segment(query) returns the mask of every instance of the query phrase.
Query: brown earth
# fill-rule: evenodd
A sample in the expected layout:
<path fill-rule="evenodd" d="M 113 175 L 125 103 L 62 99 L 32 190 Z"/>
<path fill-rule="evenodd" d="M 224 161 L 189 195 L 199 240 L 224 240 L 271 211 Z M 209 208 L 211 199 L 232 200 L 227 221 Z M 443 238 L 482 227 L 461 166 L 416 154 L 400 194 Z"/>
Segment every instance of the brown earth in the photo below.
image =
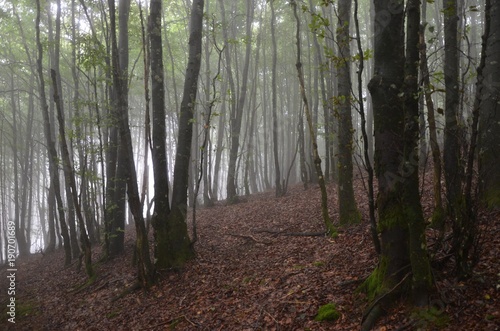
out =
<path fill-rule="evenodd" d="M 6 268 L 1 268 L 1 307 L 0 329 L 9 330 L 359 330 L 366 300 L 356 289 L 375 267 L 377 259 L 370 236 L 367 213 L 367 198 L 362 185 L 357 183 L 357 198 L 365 220 L 363 224 L 343 228 L 336 239 L 316 235 L 298 236 L 289 234 L 322 232 L 323 228 L 320 210 L 320 191 L 316 187 L 305 190 L 300 186 L 292 187 L 286 197 L 275 198 L 273 192 L 252 195 L 236 205 L 228 206 L 221 203 L 214 207 L 200 210 L 197 214 L 199 239 L 196 245 L 197 258 L 180 270 L 158 272 L 159 281 L 149 292 L 135 291 L 119 298 L 120 294 L 135 282 L 135 270 L 132 264 L 133 228 L 127 228 L 125 255 L 111 261 L 96 263 L 97 278 L 90 286 L 80 287 L 87 280 L 83 270 L 78 272 L 75 265 L 63 269 L 63 251 L 43 256 L 39 254 L 17 261 L 16 310 L 16 325 L 6 321 Z M 431 314 L 415 314 L 408 305 L 399 302 L 377 323 L 377 330 L 416 330 L 418 325 L 430 330 L 500 330 L 500 212 L 481 213 L 482 254 L 471 280 L 460 282 L 452 277 L 453 259 L 435 272 L 436 292 L 433 297 L 434 308 Z M 319 307 L 333 302 L 342 316 L 335 322 L 318 322 L 314 320 Z M 334 186 L 329 186 L 330 213 L 335 221 L 337 213 Z M 426 188 L 423 195 L 424 210 L 429 216 L 432 204 L 430 188 Z M 437 233 L 429 230 L 430 252 Z M 94 262 L 100 258 L 100 247 L 94 247 Z"/>

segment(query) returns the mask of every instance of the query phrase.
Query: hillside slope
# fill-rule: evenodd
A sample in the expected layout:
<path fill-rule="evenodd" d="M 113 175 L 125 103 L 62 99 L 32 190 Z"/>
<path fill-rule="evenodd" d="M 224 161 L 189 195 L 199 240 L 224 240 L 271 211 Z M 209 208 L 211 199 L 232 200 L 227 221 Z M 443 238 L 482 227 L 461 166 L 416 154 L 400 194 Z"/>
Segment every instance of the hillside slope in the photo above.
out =
<path fill-rule="evenodd" d="M 127 228 L 126 254 L 112 261 L 96 264 L 97 278 L 90 286 L 77 288 L 87 280 L 83 271 L 77 272 L 75 265 L 63 270 L 63 252 L 43 256 L 38 254 L 18 262 L 16 303 L 17 307 L 16 324 L 7 323 L 4 312 L 0 320 L 0 329 L 15 330 L 353 330 L 359 329 L 363 309 L 366 305 L 362 294 L 356 293 L 356 289 L 375 266 L 376 259 L 367 222 L 341 230 L 337 239 L 316 235 L 323 230 L 320 209 L 320 193 L 318 188 L 305 189 L 296 185 L 285 197 L 275 198 L 273 192 L 259 194 L 246 198 L 238 205 L 226 206 L 222 203 L 214 207 L 200 210 L 197 215 L 199 240 L 196 244 L 197 258 L 181 270 L 159 272 L 159 282 L 148 292 L 136 291 L 119 298 L 124 289 L 133 284 L 135 279 L 135 270 L 131 263 L 134 228 Z M 499 213 L 491 213 L 482 217 L 488 220 L 489 226 L 483 226 L 483 255 L 473 278 L 463 284 L 447 276 L 452 267 L 451 263 L 436 274 L 438 292 L 435 297 L 436 312 L 427 318 L 446 325 L 442 330 L 500 330 L 500 226 Z M 378 324 L 379 330 L 413 330 L 414 326 L 406 307 L 395 306 Z M 334 302 L 342 316 L 335 322 L 315 322 L 314 318 L 319 306 Z M 358 201 L 367 220 L 367 200 L 360 184 L 357 188 Z M 333 186 L 329 186 L 331 216 L 336 220 L 336 197 Z M 4 307 L 6 281 L 1 281 L 2 307 Z M 100 248 L 94 246 L 94 261 L 98 261 Z M 431 201 L 424 201 L 424 206 L 432 206 Z M 436 329 L 436 325 L 429 324 L 429 329 Z M 5 275 L 7 271 L 3 267 L 0 274 Z M 431 193 L 423 195 L 427 200 Z"/>

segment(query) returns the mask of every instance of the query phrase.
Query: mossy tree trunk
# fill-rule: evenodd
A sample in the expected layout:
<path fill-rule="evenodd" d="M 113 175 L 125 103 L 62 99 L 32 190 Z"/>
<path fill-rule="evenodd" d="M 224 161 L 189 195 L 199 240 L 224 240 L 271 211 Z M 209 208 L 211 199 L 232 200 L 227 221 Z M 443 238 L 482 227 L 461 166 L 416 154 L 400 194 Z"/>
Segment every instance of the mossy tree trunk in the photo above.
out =
<path fill-rule="evenodd" d="M 396 8 L 391 0 L 375 0 L 376 25 L 374 61 L 375 65 L 374 75 L 368 86 L 373 100 L 375 127 L 375 168 L 379 186 L 377 201 L 381 239 L 381 253 L 379 264 L 363 286 L 374 303 L 367 309 L 361 330 L 370 330 L 381 312 L 397 298 L 412 295 L 418 305 L 427 305 L 427 294 L 431 285 L 430 267 L 426 252 L 423 217 L 418 188 L 418 124 L 417 81 L 419 12 L 418 1 L 409 1 L 408 6 L 408 49 L 405 63 L 404 42 L 404 7 L 402 3 Z"/>
<path fill-rule="evenodd" d="M 166 222 L 161 228 L 157 229 L 156 242 L 158 253 L 156 267 L 163 268 L 180 267 L 184 265 L 186 261 L 194 257 L 194 251 L 188 233 L 186 221 L 187 209 L 187 195 L 189 179 L 189 166 L 191 154 L 191 147 L 193 128 L 193 123 L 202 53 L 203 10 L 204 0 L 193 0 L 190 22 L 189 52 L 184 87 L 183 97 L 180 110 L 178 143 L 174 168 L 174 177 L 171 209 Z"/>
<path fill-rule="evenodd" d="M 338 55 L 340 59 L 337 70 L 338 74 L 337 81 L 338 89 L 337 101 L 336 103 L 339 116 L 338 139 L 338 185 L 339 215 L 339 222 L 344 225 L 360 223 L 361 215 L 358 210 L 354 196 L 353 183 L 353 131 L 351 105 L 351 98 L 352 88 L 351 79 L 350 30 L 351 0 L 340 0 L 338 3 L 338 24 L 337 33 Z"/>
<path fill-rule="evenodd" d="M 407 30 L 405 76 L 403 89 L 404 95 L 404 114 L 405 118 L 404 145 L 404 164 L 402 168 L 402 176 L 406 175 L 403 198 L 409 228 L 410 240 L 409 244 L 412 275 L 412 299 L 417 306 L 424 306 L 428 304 L 429 293 L 432 286 L 432 278 L 425 237 L 425 223 L 420 199 L 418 170 L 419 164 L 418 144 L 420 131 L 419 124 L 419 89 L 418 84 L 419 58 L 420 0 L 409 0 L 406 7 L 407 17 L 406 30 Z"/>

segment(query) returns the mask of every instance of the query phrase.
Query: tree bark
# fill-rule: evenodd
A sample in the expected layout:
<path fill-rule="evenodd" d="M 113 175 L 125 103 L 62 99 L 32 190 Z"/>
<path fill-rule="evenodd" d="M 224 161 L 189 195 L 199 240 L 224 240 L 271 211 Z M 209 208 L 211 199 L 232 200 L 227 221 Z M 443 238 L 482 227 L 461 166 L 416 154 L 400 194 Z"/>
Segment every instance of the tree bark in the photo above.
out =
<path fill-rule="evenodd" d="M 500 61 L 500 28 L 498 22 L 500 22 L 500 3 L 497 1 L 487 1 L 487 5 L 490 6 L 489 19 L 491 23 L 490 33 L 484 37 L 487 38 L 486 59 L 486 64 L 483 73 L 482 94 L 481 99 L 479 129 L 479 143 L 480 151 L 479 166 L 480 194 L 482 202 L 489 208 L 500 208 L 500 175 L 498 169 L 498 164 L 500 164 L 500 140 L 499 136 L 500 128 L 500 114 L 498 103 L 500 99 L 500 85 L 498 82 L 499 73 L 498 62 L 494 61 Z"/>
<path fill-rule="evenodd" d="M 58 212 L 61 231 L 65 253 L 65 264 L 66 266 L 70 264 L 72 259 L 70 238 L 67 225 L 65 219 L 64 208 L 61 196 L 60 187 L 59 175 L 57 166 L 58 162 L 58 157 L 54 141 L 52 139 L 52 132 L 45 90 L 45 82 L 43 72 L 43 49 L 40 37 L 40 17 L 41 15 L 40 0 L 36 0 L 37 9 L 37 13 L 35 25 L 36 29 L 36 39 L 38 54 L 37 62 L 38 82 L 40 93 L 40 97 L 44 126 L 44 131 L 48 153 L 51 182 L 53 186 Z"/>
<path fill-rule="evenodd" d="M 244 65 L 242 76 L 242 83 L 238 99 L 235 110 L 231 114 L 231 144 L 229 158 L 227 182 L 227 200 L 231 203 L 237 202 L 237 163 L 240 141 L 240 134 L 244 108 L 245 104 L 248 82 L 248 76 L 252 44 L 252 26 L 254 14 L 254 0 L 247 0 L 246 27 L 246 39 L 247 37 Z"/>
<path fill-rule="evenodd" d="M 300 40 L 300 21 L 297 12 L 297 3 L 293 0 L 291 2 L 296 23 L 296 33 L 297 59 L 296 66 L 298 74 L 301 95 L 304 105 L 305 114 L 308 124 L 313 151 L 313 160 L 318 181 L 321 191 L 321 202 L 322 214 L 327 234 L 332 237 L 336 237 L 337 232 L 330 218 L 328 210 L 326 186 L 321 165 L 321 159 L 319 155 L 317 142 L 307 98 L 304 81 L 304 76 L 302 68 Z"/>
<path fill-rule="evenodd" d="M 458 26 L 457 0 L 443 0 L 445 52 L 444 70 L 446 94 L 445 97 L 445 117 L 444 140 L 443 158 L 444 164 L 444 174 L 446 185 L 447 209 L 448 215 L 454 223 L 460 211 L 461 189 L 461 184 L 462 172 L 460 162 L 460 130 L 457 119 L 459 110 L 459 92 L 460 88 L 459 79 L 459 61 Z"/>
<path fill-rule="evenodd" d="M 59 93 L 58 81 L 56 75 L 56 71 L 52 69 L 51 74 L 52 82 L 54 90 L 54 100 L 56 107 L 59 126 L 59 132 L 61 147 L 61 152 L 64 172 L 67 184 L 69 184 L 69 189 L 71 194 L 70 198 L 72 199 L 78 221 L 78 224 L 80 228 L 80 242 L 83 249 L 85 268 L 87 274 L 90 279 L 95 275 L 92 266 L 91 247 L 86 228 L 85 223 L 80 204 L 78 200 L 78 193 L 76 187 L 75 175 L 69 152 L 69 150 L 66 139 L 65 122 L 63 117 L 62 102 Z"/>
<path fill-rule="evenodd" d="M 178 138 L 178 143 L 174 168 L 174 178 L 171 211 L 167 220 L 167 228 L 165 241 L 167 250 L 162 252 L 165 256 L 163 258 L 164 264 L 158 267 L 180 267 L 188 260 L 194 257 L 194 253 L 187 230 L 186 218 L 187 212 L 187 193 L 189 182 L 189 166 L 191 154 L 191 149 L 193 126 L 192 120 L 194 116 L 199 75 L 201 63 L 202 48 L 203 12 L 204 0 L 194 0 L 192 6 L 190 21 L 190 28 L 188 62 L 186 71 L 183 96 L 181 103 Z"/>
<path fill-rule="evenodd" d="M 351 103 L 351 75 L 350 32 L 351 0 L 339 0 L 338 5 L 338 22 L 337 33 L 338 55 L 340 59 L 337 70 L 338 76 L 337 80 L 338 88 L 337 102 L 339 118 L 338 159 L 338 182 L 339 220 L 340 224 L 355 224 L 361 222 L 361 215 L 358 210 L 354 196 L 353 183 L 353 133 Z"/>
<path fill-rule="evenodd" d="M 430 291 L 432 286 L 432 274 L 426 246 L 425 225 L 419 190 L 419 162 L 418 158 L 419 124 L 419 96 L 418 79 L 420 12 L 420 0 L 409 0 L 406 7 L 407 17 L 406 29 L 407 33 L 406 48 L 405 78 L 403 87 L 404 97 L 404 114 L 405 118 L 404 145 L 404 162 L 402 175 L 406 175 L 403 196 L 410 236 L 409 245 L 409 252 L 412 271 L 412 286 L 411 293 L 414 303 L 418 306 L 424 306 L 428 304 Z"/>
<path fill-rule="evenodd" d="M 112 64 L 111 69 L 112 71 L 113 85 L 117 93 L 117 98 L 115 107 L 115 115 L 119 122 L 119 131 L 121 142 L 125 147 L 126 155 L 125 153 L 126 162 L 124 165 L 127 171 L 127 192 L 130 210 L 134 217 L 136 232 L 136 242 L 135 247 L 137 255 L 138 282 L 140 286 L 147 288 L 151 285 L 154 279 L 154 269 L 150 259 L 148 239 L 140 202 L 136 171 L 133 156 L 133 152 L 131 136 L 129 125 L 128 112 L 125 88 L 126 90 L 127 79 L 121 74 L 116 33 L 116 22 L 115 5 L 114 0 L 108 0 L 110 20 L 111 54 Z"/>
<path fill-rule="evenodd" d="M 164 267 L 167 263 L 162 259 L 168 255 L 164 253 L 168 248 L 168 242 L 165 242 L 168 238 L 166 234 L 167 228 L 167 217 L 170 212 L 168 174 L 166 148 L 166 120 L 165 103 L 163 55 L 162 50 L 162 25 L 161 21 L 162 7 L 162 0 L 152 0 L 150 3 L 150 15 L 149 30 L 151 66 L 153 124 L 153 133 L 152 140 L 153 146 L 152 153 L 154 177 L 154 197 L 155 207 L 152 220 L 155 238 L 155 260 L 158 267 Z"/>
<path fill-rule="evenodd" d="M 270 2 L 271 14 L 271 29 L 272 51 L 272 79 L 271 83 L 272 93 L 272 120 L 273 126 L 272 130 L 273 138 L 273 151 L 275 170 L 275 188 L 277 198 L 283 194 L 283 189 L 281 185 L 281 177 L 279 161 L 279 155 L 278 150 L 279 146 L 278 135 L 277 95 L 277 82 L 276 78 L 277 72 L 277 49 L 276 38 L 275 34 L 276 18 L 274 6 L 274 1 L 272 0 Z"/>

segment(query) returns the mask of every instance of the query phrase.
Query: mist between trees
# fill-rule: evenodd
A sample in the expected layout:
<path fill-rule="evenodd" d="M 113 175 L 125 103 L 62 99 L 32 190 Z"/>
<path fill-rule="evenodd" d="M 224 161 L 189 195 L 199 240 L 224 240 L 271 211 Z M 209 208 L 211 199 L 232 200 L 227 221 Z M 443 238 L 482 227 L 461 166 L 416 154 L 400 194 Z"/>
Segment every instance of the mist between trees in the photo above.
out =
<path fill-rule="evenodd" d="M 21 256 L 65 248 L 67 265 L 83 256 L 89 278 L 93 276 L 91 248 L 103 243 L 107 259 L 122 253 L 125 225 L 135 225 L 139 286 L 151 286 L 155 268 L 179 267 L 194 256 L 193 244 L 196 240 L 196 223 L 188 224 L 185 217 L 196 205 L 209 207 L 220 201 L 237 204 L 243 196 L 274 189 L 277 196 L 285 196 L 290 186 L 300 184 L 306 189 L 324 181 L 337 188 L 340 214 L 335 226 L 371 221 L 373 239 L 381 258 L 373 276 L 382 283 L 366 289 L 376 298 L 388 297 L 389 289 L 406 280 L 405 265 L 413 267 L 413 288 L 422 291 L 416 304 L 425 304 L 432 287 L 419 194 L 423 178 L 433 177 L 435 208 L 432 225 L 452 232 L 458 277 L 465 277 L 471 273 L 477 241 L 477 207 L 498 208 L 500 203 L 499 142 L 500 118 L 497 110 L 500 72 L 497 45 L 500 5 L 493 1 L 479 3 L 463 0 L 425 1 L 360 0 L 356 1 L 200 0 L 186 1 L 134 0 L 106 1 L 46 0 L 28 1 L 0 0 L 0 105 L 0 211 L 0 264 L 7 262 L 7 223 L 14 220 L 18 252 Z M 353 179 L 363 178 L 370 203 L 370 220 L 362 220 L 353 193 Z M 147 232 L 154 231 L 154 258 L 149 258 Z M 397 266 L 394 246 L 409 252 Z M 367 311 L 368 326 L 375 309 Z M 413 252 L 423 258 L 413 261 Z"/>

